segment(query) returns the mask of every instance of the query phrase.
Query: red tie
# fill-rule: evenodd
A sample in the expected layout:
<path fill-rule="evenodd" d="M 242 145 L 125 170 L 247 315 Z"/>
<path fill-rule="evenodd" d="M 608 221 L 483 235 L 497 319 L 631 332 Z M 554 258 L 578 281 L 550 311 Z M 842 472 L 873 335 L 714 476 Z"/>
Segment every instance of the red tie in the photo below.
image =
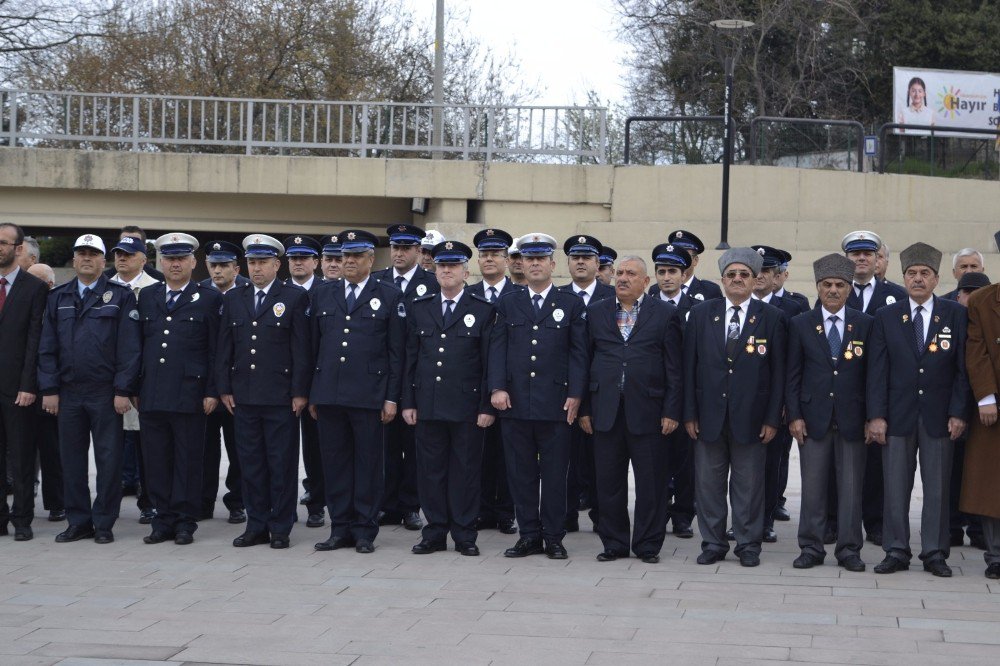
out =
<path fill-rule="evenodd" d="M 8 283 L 5 277 L 0 277 L 0 313 L 3 310 L 5 303 L 7 295 L 7 285 Z"/>

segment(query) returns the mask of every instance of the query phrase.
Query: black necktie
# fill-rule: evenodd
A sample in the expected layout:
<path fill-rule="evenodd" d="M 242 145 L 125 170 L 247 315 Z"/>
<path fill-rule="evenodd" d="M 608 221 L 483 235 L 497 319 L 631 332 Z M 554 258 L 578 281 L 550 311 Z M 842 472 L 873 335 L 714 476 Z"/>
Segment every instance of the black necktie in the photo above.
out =
<path fill-rule="evenodd" d="M 356 296 L 355 291 L 358 285 L 354 283 L 349 283 L 349 292 L 346 298 L 346 301 L 348 312 L 352 311 L 355 305 L 356 301 Z"/>
<path fill-rule="evenodd" d="M 265 292 L 261 290 L 257 292 L 256 297 L 257 301 L 254 315 L 257 319 L 261 314 L 263 310 L 263 303 L 266 296 Z"/>
<path fill-rule="evenodd" d="M 831 356 L 835 363 L 839 357 L 840 348 L 842 343 L 842 338 L 837 327 L 836 323 L 839 319 L 839 317 L 835 315 L 831 315 L 828 320 L 831 324 L 830 330 L 827 337 Z"/>
<path fill-rule="evenodd" d="M 915 342 L 918 355 L 923 354 L 924 348 L 924 323 L 922 313 L 924 309 L 922 306 L 918 305 L 915 310 L 913 320 L 913 329 Z"/>
<path fill-rule="evenodd" d="M 532 295 L 532 297 L 536 314 L 541 311 L 541 305 L 543 297 L 539 294 Z"/>
<path fill-rule="evenodd" d="M 169 290 L 167 293 L 169 297 L 166 304 L 167 311 L 170 312 L 175 307 L 177 299 L 182 292 L 181 290 Z M 258 302 L 258 310 L 260 306 L 260 302 Z M 264 292 L 259 292 L 262 294 Z M 258 299 L 259 301 L 263 299 Z"/>
<path fill-rule="evenodd" d="M 739 307 L 733 306 L 731 309 L 733 313 L 730 319 L 727 332 L 726 351 L 727 356 L 731 361 L 734 359 L 739 341 L 740 328 L 739 315 Z"/>
<path fill-rule="evenodd" d="M 452 323 L 454 315 L 454 309 L 455 301 L 450 299 L 444 301 L 445 308 L 443 313 L 443 317 L 444 327 L 447 328 Z"/>
<path fill-rule="evenodd" d="M 489 295 L 488 299 L 490 303 L 495 303 L 497 299 L 497 292 L 496 288 L 491 286 L 489 289 Z"/>
<path fill-rule="evenodd" d="M 585 290 L 579 290 L 578 293 L 584 302 L 585 306 L 588 302 L 587 295 L 587 291 Z"/>
<path fill-rule="evenodd" d="M 395 277 L 395 284 L 402 292 L 403 288 L 403 285 L 404 277 L 402 276 L 399 276 Z"/>

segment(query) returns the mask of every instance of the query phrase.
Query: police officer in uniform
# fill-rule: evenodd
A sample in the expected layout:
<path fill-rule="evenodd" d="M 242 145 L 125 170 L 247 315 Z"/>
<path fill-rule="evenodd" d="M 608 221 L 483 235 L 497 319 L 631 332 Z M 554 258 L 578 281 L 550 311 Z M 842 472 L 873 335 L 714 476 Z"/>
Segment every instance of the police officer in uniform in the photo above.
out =
<path fill-rule="evenodd" d="M 527 279 L 525 275 L 523 261 L 516 238 L 508 250 L 508 255 L 509 259 L 508 266 L 511 281 L 515 284 L 521 286 L 527 286 Z"/>
<path fill-rule="evenodd" d="M 713 282 L 699 279 L 694 274 L 699 261 L 700 254 L 704 252 L 705 247 L 701 239 L 689 231 L 683 230 L 674 230 L 668 235 L 667 242 L 675 247 L 686 250 L 691 258 L 691 266 L 688 271 L 686 280 L 682 288 L 682 292 L 696 300 L 701 301 L 722 298 L 722 292 L 718 285 Z M 655 295 L 656 284 L 650 288 L 650 295 Z"/>
<path fill-rule="evenodd" d="M 342 259 L 341 245 L 337 234 L 331 234 L 320 238 L 319 241 L 322 247 L 322 252 L 320 261 L 322 275 L 324 281 L 329 281 L 340 279 Z"/>
<path fill-rule="evenodd" d="M 64 497 L 69 527 L 55 538 L 59 543 L 94 537 L 95 543 L 106 544 L 114 540 L 112 529 L 119 514 L 122 493 L 121 478 L 123 443 L 122 415 L 131 409 L 130 398 L 136 394 L 140 362 L 140 329 L 135 297 L 130 288 L 111 282 L 102 272 L 105 266 L 105 245 L 95 234 L 84 234 L 75 241 L 73 263 L 77 278 L 49 292 L 39 349 L 39 388 L 43 396 L 43 411 L 58 416 L 61 455 L 64 477 Z M 97 470 L 96 495 L 92 505 L 88 479 L 88 450 L 92 437 Z"/>
<path fill-rule="evenodd" d="M 298 417 L 307 404 L 311 377 L 311 351 L 308 313 L 309 299 L 307 291 L 276 279 L 284 247 L 278 240 L 263 234 L 253 234 L 244 239 L 243 244 L 251 285 L 232 290 L 225 295 L 216 364 L 218 389 L 222 402 L 234 416 L 238 455 L 243 476 L 243 496 L 248 516 L 246 531 L 232 542 L 236 548 L 268 543 L 275 549 L 289 548 L 289 532 L 296 519 L 296 489 L 298 477 Z"/>
<path fill-rule="evenodd" d="M 604 284 L 613 286 L 614 276 L 615 271 L 614 264 L 618 257 L 617 251 L 606 245 L 602 244 L 601 253 L 599 257 L 599 264 L 598 279 Z"/>
<path fill-rule="evenodd" d="M 322 527 L 325 523 L 324 515 L 325 495 L 322 472 L 322 463 L 319 448 L 319 437 L 316 419 L 306 409 L 299 417 L 301 432 L 301 447 L 305 477 L 302 482 L 305 493 L 302 499 L 307 508 L 307 517 L 306 526 L 312 528 Z M 290 275 L 289 282 L 303 288 L 308 292 L 311 302 L 322 280 L 318 279 L 315 272 L 319 264 L 319 257 L 322 247 L 319 242 L 308 236 L 299 234 L 287 237 L 283 241 Z"/>
<path fill-rule="evenodd" d="M 511 498 L 507 476 L 501 425 L 498 421 L 484 430 L 481 504 L 477 524 L 479 529 L 496 527 L 503 535 L 516 533 L 513 502 Z M 477 232 L 472 241 L 478 252 L 478 263 L 483 280 L 468 286 L 466 292 L 482 297 L 490 303 L 495 303 L 500 297 L 526 288 L 514 283 L 506 274 L 509 250 L 513 244 L 513 238 L 504 230 L 489 228 Z"/>
<path fill-rule="evenodd" d="M 377 240 L 373 234 L 362 230 L 347 230 L 340 234 L 343 256 L 343 280 L 325 283 L 318 288 L 312 310 L 312 321 L 315 364 L 310 403 L 318 419 L 327 504 L 331 525 L 331 538 L 314 545 L 316 550 L 325 551 L 354 546 L 357 552 L 367 554 L 375 551 L 374 541 L 379 531 L 378 515 L 384 491 L 384 426 L 395 419 L 402 386 L 406 309 L 401 292 L 392 285 L 376 280 L 371 272 Z"/>
<path fill-rule="evenodd" d="M 228 462 L 225 484 L 227 491 L 222 498 L 224 505 L 229 512 L 228 523 L 239 524 L 246 522 L 246 515 L 242 497 L 242 480 L 238 457 L 236 452 L 233 415 L 220 402 L 206 418 L 202 495 L 200 519 L 212 519 L 219 486 L 219 473 L 221 461 L 221 449 L 224 441 Z M 215 289 L 223 295 L 235 287 L 250 284 L 250 280 L 241 274 L 239 263 L 241 248 L 233 243 L 218 240 L 206 242 L 204 246 L 205 261 L 210 277 L 201 281 L 198 285 Z"/>
<path fill-rule="evenodd" d="M 490 404 L 485 382 L 490 336 L 495 318 L 494 305 L 464 288 L 472 251 L 466 244 L 447 240 L 435 246 L 433 253 L 441 293 L 415 298 L 407 315 L 407 344 L 402 403 L 402 416 L 410 426 L 415 426 L 420 499 L 427 521 L 421 541 L 411 549 L 416 554 L 426 554 L 447 549 L 446 537 L 450 531 L 457 552 L 465 556 L 478 556 L 476 520 L 480 505 L 482 456 L 483 449 L 482 430 L 493 424 L 495 411 Z"/>
<path fill-rule="evenodd" d="M 141 290 L 138 307 L 143 333 L 141 385 L 139 392 L 140 419 L 143 436 L 143 460 L 148 491 L 155 513 L 150 534 L 143 539 L 146 544 L 154 544 L 172 540 L 179 545 L 191 544 L 201 508 L 201 499 L 206 417 L 219 406 L 213 370 L 223 298 L 218 289 L 191 282 L 196 262 L 193 252 L 199 246 L 195 237 L 182 233 L 170 233 L 157 238 L 155 245 L 161 258 L 165 281 Z"/>
<path fill-rule="evenodd" d="M 502 421 L 508 475 L 520 536 L 516 544 L 504 553 L 508 558 L 544 553 L 551 559 L 564 559 L 568 556 L 562 540 L 565 533 L 566 489 L 572 430 L 585 387 L 587 355 L 584 304 L 579 296 L 555 288 L 550 279 L 556 263 L 551 259 L 557 242 L 547 234 L 531 233 L 518 239 L 529 289 L 511 294 L 497 302 L 498 319 L 492 336 L 488 372 L 491 401 Z"/>
<path fill-rule="evenodd" d="M 406 529 L 418 530 L 424 525 L 419 515 L 419 503 L 417 483 L 414 430 L 401 419 L 396 419 L 386 426 L 386 476 L 382 512 L 379 522 L 383 525 L 403 524 Z M 438 291 L 434 274 L 419 266 L 421 241 L 427 236 L 422 228 L 413 225 L 397 224 L 387 227 L 386 232 L 389 238 L 392 266 L 371 274 L 375 280 L 394 285 L 402 291 L 405 305 L 409 305 L 414 299 Z"/>

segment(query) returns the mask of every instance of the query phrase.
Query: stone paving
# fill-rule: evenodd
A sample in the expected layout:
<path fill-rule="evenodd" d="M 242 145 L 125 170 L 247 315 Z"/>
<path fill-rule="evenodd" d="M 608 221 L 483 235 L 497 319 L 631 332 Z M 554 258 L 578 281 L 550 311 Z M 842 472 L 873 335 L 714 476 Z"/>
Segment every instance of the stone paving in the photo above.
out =
<path fill-rule="evenodd" d="M 418 536 L 399 527 L 382 530 L 373 555 L 314 552 L 312 544 L 327 537 L 328 528 L 308 529 L 301 523 L 291 532 L 292 549 L 232 548 L 229 541 L 242 530 L 219 519 L 203 522 L 192 546 L 142 544 L 148 526 L 139 525 L 133 498 L 126 498 L 114 545 L 55 544 L 52 537 L 64 526 L 36 519 L 34 540 L 23 544 L 0 538 L 0 665 L 57 664 L 64 666 L 148 665 L 153 663 L 216 664 L 603 664 L 654 663 L 712 665 L 814 663 L 941 665 L 1000 664 L 1000 583 L 986 581 L 982 553 L 967 546 L 952 550 L 953 579 L 937 579 L 919 569 L 878 578 L 870 570 L 882 553 L 868 544 L 862 553 L 869 571 L 853 575 L 830 564 L 807 571 L 794 570 L 796 522 L 778 524 L 779 543 L 765 546 L 761 567 L 745 570 L 732 558 L 709 568 L 695 564 L 700 542 L 667 536 L 662 563 L 648 566 L 634 559 L 600 564 L 593 559 L 600 548 L 595 534 L 585 531 L 566 537 L 569 561 L 548 561 L 543 555 L 515 561 L 501 556 L 514 539 L 491 530 L 480 535 L 481 558 L 464 558 L 451 551 L 418 557 L 408 553 Z M 794 472 L 787 495 L 794 516 L 798 506 L 798 477 Z M 916 537 L 918 499 L 912 517 Z"/>

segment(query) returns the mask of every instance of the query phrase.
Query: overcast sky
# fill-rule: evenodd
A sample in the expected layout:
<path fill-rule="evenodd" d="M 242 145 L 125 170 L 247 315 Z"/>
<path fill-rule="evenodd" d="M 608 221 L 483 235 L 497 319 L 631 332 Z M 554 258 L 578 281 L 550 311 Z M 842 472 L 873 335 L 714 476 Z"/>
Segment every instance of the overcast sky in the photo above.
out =
<path fill-rule="evenodd" d="M 615 34 L 617 24 L 613 0 L 445 0 L 446 8 L 468 10 L 469 19 L 468 30 L 483 43 L 490 46 L 497 54 L 514 53 L 520 58 L 522 70 L 529 81 L 538 81 L 540 93 L 537 104 L 566 105 L 586 102 L 585 91 L 591 88 L 597 90 L 603 101 L 619 101 L 624 95 L 623 67 L 620 63 L 624 51 Z M 435 0 L 405 0 L 419 16 L 426 16 L 433 26 Z"/>

